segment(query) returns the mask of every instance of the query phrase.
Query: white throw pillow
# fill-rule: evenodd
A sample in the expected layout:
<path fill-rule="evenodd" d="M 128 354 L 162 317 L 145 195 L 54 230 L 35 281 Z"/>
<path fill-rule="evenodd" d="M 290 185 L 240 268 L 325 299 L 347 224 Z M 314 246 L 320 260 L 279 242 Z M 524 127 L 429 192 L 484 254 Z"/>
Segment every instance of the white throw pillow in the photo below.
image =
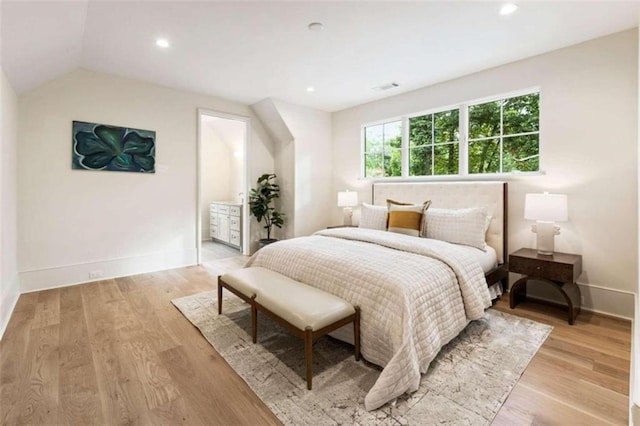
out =
<path fill-rule="evenodd" d="M 386 206 L 381 206 L 371 205 L 366 203 L 362 203 L 361 210 L 361 215 L 359 225 L 360 228 L 374 229 L 383 231 L 387 229 L 387 221 L 388 211 Z"/>
<path fill-rule="evenodd" d="M 488 226 L 488 211 L 486 207 L 473 207 L 475 208 L 455 209 L 447 209 L 431 208 L 425 212 L 426 232 L 422 234 L 428 238 L 436 239 L 452 243 L 472 246 L 486 251 L 486 241 L 485 236 Z"/>

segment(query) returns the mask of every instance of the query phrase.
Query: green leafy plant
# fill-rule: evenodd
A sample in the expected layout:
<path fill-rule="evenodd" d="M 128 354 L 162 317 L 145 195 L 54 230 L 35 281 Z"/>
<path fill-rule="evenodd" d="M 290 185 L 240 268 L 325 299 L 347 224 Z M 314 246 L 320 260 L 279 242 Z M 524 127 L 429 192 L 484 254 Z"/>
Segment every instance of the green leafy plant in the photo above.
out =
<path fill-rule="evenodd" d="M 274 200 L 279 198 L 280 186 L 272 182 L 277 177 L 276 174 L 264 174 L 258 178 L 256 188 L 251 189 L 249 200 L 250 212 L 260 222 L 266 223 L 264 227 L 267 231 L 267 240 L 271 240 L 271 232 L 273 226 L 281 228 L 284 223 L 284 218 L 285 214 L 277 211 L 273 204 Z"/>

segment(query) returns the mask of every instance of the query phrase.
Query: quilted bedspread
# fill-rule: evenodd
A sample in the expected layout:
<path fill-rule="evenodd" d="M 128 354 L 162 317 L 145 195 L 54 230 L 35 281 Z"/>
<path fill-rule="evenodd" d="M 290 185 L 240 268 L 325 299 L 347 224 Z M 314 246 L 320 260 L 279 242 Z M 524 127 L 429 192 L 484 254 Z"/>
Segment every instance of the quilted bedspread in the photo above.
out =
<path fill-rule="evenodd" d="M 339 228 L 321 231 L 311 236 L 281 241 L 264 247 L 250 259 L 248 266 L 262 266 L 340 297 L 361 308 L 361 352 L 365 359 L 384 368 L 365 398 L 365 408 L 372 411 L 406 392 L 412 392 L 418 389 L 421 376 L 442 347 L 461 332 L 470 321 L 481 318 L 485 309 L 491 305 L 490 296 L 481 266 L 466 257 L 455 245 L 436 240 L 408 236 L 389 232 L 355 228 Z"/>

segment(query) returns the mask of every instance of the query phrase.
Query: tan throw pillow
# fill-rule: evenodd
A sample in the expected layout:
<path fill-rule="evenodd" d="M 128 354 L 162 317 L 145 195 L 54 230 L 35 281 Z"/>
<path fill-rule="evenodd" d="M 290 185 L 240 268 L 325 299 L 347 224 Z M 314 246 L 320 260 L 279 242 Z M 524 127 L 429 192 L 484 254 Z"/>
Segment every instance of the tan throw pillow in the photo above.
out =
<path fill-rule="evenodd" d="M 421 204 L 411 204 L 403 203 L 392 200 L 387 200 L 388 210 L 388 231 L 414 236 L 420 236 L 422 231 L 423 217 L 424 213 L 428 208 L 431 203 L 430 199 Z"/>

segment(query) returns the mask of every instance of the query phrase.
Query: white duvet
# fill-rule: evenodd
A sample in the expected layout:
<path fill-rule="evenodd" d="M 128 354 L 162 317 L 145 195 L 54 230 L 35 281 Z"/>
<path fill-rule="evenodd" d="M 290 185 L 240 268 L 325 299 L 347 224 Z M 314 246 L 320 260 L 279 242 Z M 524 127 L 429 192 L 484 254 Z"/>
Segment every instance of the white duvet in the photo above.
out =
<path fill-rule="evenodd" d="M 416 391 L 419 385 L 421 373 L 425 373 L 442 346 L 458 335 L 470 321 L 481 318 L 485 309 L 492 304 L 483 271 L 478 263 L 464 255 L 464 251 L 452 244 L 436 240 L 407 236 L 388 232 L 356 228 L 339 228 L 319 232 L 312 236 L 282 241 L 263 248 L 250 259 L 248 266 L 262 266 L 340 297 L 361 308 L 361 352 L 365 359 L 384 368 L 378 379 L 365 398 L 365 409 L 373 410 L 404 393 Z"/>

